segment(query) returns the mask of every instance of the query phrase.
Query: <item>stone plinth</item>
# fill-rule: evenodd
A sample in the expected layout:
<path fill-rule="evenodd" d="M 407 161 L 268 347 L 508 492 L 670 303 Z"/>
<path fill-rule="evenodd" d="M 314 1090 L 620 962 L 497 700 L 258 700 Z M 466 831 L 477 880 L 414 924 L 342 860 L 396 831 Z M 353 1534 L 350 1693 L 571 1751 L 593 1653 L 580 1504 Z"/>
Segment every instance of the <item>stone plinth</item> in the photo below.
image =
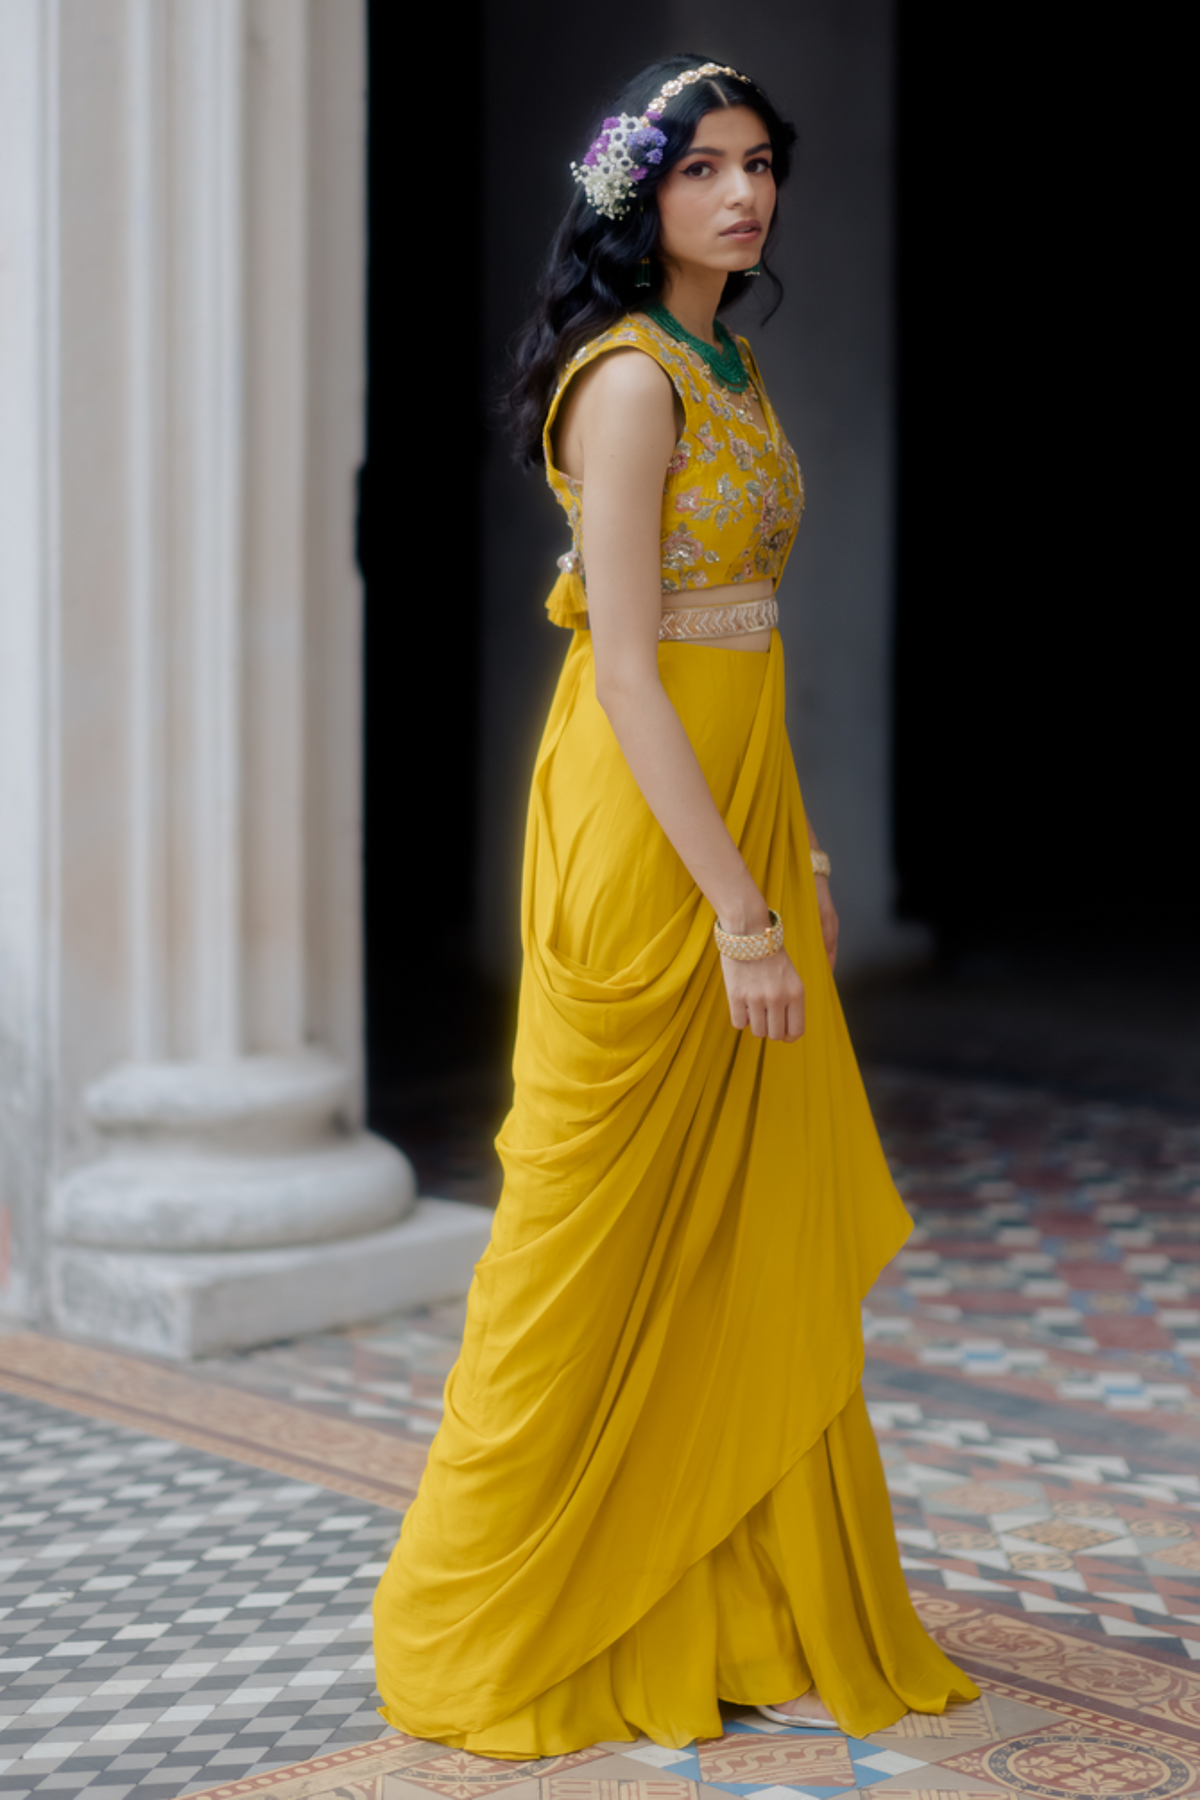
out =
<path fill-rule="evenodd" d="M 493 1216 L 487 1208 L 430 1198 L 418 1201 L 403 1222 L 383 1230 L 327 1242 L 316 1255 L 310 1246 L 184 1254 L 97 1250 L 69 1244 L 57 1245 L 49 1258 L 53 1315 L 64 1328 L 129 1348 L 180 1358 L 203 1356 L 367 1321 L 464 1292 L 488 1240 Z"/>
<path fill-rule="evenodd" d="M 205 1355 L 355 1323 L 464 1291 L 491 1229 L 488 1209 L 435 1200 L 416 1201 L 414 1174 L 404 1154 L 379 1137 L 344 1123 L 354 1097 L 349 1073 L 326 1053 L 310 1051 L 213 1063 L 128 1064 L 89 1087 L 84 1097 L 87 1114 L 104 1141 L 104 1152 L 57 1182 L 51 1201 L 50 1310 L 57 1326 L 124 1346 L 175 1357 Z"/>

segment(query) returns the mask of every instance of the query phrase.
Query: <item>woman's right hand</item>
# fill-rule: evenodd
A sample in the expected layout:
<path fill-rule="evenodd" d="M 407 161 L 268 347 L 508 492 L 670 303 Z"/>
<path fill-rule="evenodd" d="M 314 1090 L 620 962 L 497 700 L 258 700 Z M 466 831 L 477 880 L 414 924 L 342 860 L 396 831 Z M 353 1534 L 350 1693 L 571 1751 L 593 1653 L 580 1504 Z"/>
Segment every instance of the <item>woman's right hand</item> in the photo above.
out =
<path fill-rule="evenodd" d="M 722 956 L 721 962 L 733 1026 L 737 1029 L 749 1028 L 755 1037 L 790 1043 L 798 1041 L 805 1028 L 805 999 L 803 983 L 785 949 L 753 962 Z"/>

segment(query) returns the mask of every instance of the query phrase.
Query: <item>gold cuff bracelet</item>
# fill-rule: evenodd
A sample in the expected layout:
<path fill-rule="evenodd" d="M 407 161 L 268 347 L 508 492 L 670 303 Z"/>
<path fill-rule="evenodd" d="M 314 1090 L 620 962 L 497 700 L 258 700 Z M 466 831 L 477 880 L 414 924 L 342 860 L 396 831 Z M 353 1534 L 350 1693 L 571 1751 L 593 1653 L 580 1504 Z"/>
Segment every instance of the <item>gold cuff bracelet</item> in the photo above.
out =
<path fill-rule="evenodd" d="M 784 940 L 782 920 L 776 911 L 769 909 L 770 926 L 767 930 L 755 934 L 739 935 L 726 932 L 720 927 L 719 922 L 714 922 L 714 938 L 720 954 L 739 961 L 749 961 L 765 959 L 782 949 Z"/>

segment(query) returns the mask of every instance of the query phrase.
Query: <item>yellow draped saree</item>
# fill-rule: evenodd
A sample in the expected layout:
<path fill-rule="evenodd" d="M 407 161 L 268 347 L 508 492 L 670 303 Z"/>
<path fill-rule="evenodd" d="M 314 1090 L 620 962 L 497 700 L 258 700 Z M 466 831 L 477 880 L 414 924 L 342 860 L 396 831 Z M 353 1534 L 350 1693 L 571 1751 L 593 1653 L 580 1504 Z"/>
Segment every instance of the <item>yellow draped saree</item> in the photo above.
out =
<path fill-rule="evenodd" d="M 861 1397 L 860 1299 L 911 1228 L 880 1150 L 823 949 L 801 797 L 785 730 L 782 650 L 776 634 L 769 654 L 664 642 L 658 666 L 722 813 L 768 903 L 779 910 L 806 993 L 806 1035 L 790 1046 L 732 1030 L 709 908 L 644 802 L 595 697 L 590 636 L 574 634 L 537 760 L 529 814 L 522 902 L 524 960 L 511 1111 L 497 1140 L 506 1178 L 490 1245 L 475 1271 L 461 1356 L 447 1381 L 445 1418 L 376 1599 L 376 1660 L 385 1718 L 406 1732 L 494 1756 L 534 1757 L 644 1733 L 668 1746 L 721 1732 L 718 1700 L 771 1704 L 816 1687 L 843 1727 L 859 1734 L 977 1692 L 925 1635 L 905 1594 L 877 1450 Z"/>

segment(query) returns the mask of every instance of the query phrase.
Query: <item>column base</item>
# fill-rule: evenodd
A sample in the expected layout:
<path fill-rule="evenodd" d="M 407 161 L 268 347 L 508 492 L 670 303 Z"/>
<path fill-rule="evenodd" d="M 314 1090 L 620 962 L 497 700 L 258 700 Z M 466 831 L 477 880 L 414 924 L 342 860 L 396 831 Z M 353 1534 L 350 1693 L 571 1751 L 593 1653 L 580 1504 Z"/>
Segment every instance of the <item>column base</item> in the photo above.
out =
<path fill-rule="evenodd" d="M 123 1347 L 181 1359 L 251 1348 L 275 1341 L 368 1322 L 396 1312 L 465 1293 L 491 1233 L 491 1209 L 458 1202 L 422 1198 L 403 1222 L 384 1230 L 334 1242 L 256 1250 L 179 1254 L 57 1245 L 50 1254 L 51 1321 L 60 1329 Z"/>

